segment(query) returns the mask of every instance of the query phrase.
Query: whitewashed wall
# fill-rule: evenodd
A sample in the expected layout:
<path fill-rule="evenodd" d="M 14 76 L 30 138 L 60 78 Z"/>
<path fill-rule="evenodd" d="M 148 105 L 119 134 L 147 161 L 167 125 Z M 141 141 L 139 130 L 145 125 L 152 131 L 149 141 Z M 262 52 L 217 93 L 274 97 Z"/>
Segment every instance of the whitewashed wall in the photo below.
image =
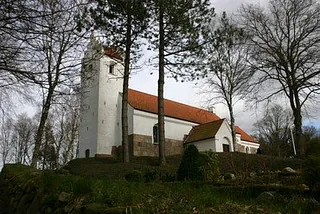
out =
<path fill-rule="evenodd" d="M 153 126 L 158 123 L 158 119 L 156 114 L 154 114 L 134 109 L 133 112 L 133 130 L 132 130 L 134 134 L 152 136 L 153 134 Z M 198 125 L 198 124 L 168 117 L 165 117 L 165 137 L 171 139 L 179 140 L 183 140 L 184 135 L 188 134 L 193 126 Z"/>
<path fill-rule="evenodd" d="M 199 141 L 192 143 L 191 144 L 195 145 L 197 147 L 198 151 L 202 152 L 205 151 L 209 151 L 211 149 L 212 151 L 216 151 L 215 144 L 215 139 L 213 138 L 209 138 L 211 139 L 207 139 Z"/>
<path fill-rule="evenodd" d="M 223 144 L 228 144 L 230 149 L 230 152 L 233 152 L 234 150 L 232 142 L 231 130 L 229 125 L 226 120 L 224 120 L 220 128 L 217 132 L 215 138 L 215 146 L 216 152 L 223 152 Z"/>
<path fill-rule="evenodd" d="M 121 76 L 123 72 L 123 66 L 119 63 L 113 60 L 108 57 L 103 57 L 100 61 L 100 75 L 99 82 L 98 119 L 97 142 L 97 154 L 111 154 L 112 146 L 117 145 L 115 146 L 121 145 L 121 139 L 120 141 L 121 131 L 121 106 L 118 106 L 119 94 L 122 90 L 123 80 Z M 109 66 L 112 62 L 113 65 L 115 62 L 114 74 L 109 74 Z"/>
<path fill-rule="evenodd" d="M 247 141 L 245 141 L 241 140 L 240 144 L 244 146 L 245 146 L 245 153 L 246 151 L 247 146 L 249 148 L 248 151 L 249 155 L 251 152 L 251 148 L 258 149 L 260 145 L 259 144 Z"/>
<path fill-rule="evenodd" d="M 90 156 L 92 157 L 96 154 L 111 154 L 112 146 L 121 144 L 121 105 L 119 105 L 119 94 L 122 90 L 123 81 L 121 77 L 123 71 L 123 66 L 118 62 L 104 55 L 102 58 L 92 62 L 92 68 L 95 74 L 91 80 L 82 81 L 82 90 L 87 91 L 82 98 L 82 106 L 84 107 L 81 113 L 80 133 L 79 144 L 79 157 L 85 157 L 85 150 L 90 148 Z M 115 64 L 114 70 L 114 74 L 109 74 L 109 64 Z"/>

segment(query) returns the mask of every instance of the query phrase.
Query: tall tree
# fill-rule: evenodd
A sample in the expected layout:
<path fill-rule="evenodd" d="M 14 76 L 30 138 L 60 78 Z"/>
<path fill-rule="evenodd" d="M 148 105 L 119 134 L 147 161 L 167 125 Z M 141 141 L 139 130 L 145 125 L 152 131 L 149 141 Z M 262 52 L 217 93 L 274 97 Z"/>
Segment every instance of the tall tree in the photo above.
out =
<path fill-rule="evenodd" d="M 124 67 L 123 82 L 122 105 L 121 120 L 122 118 L 122 138 L 123 160 L 125 163 L 129 162 L 129 150 L 128 127 L 128 91 L 130 70 L 131 62 L 137 57 L 140 44 L 137 39 L 142 36 L 147 27 L 148 20 L 148 16 L 146 4 L 147 1 L 143 0 L 97 0 L 97 5 L 91 8 L 91 15 L 95 22 L 95 27 L 102 31 L 106 39 L 105 41 L 107 45 L 112 47 L 116 50 L 124 50 Z"/>
<path fill-rule="evenodd" d="M 164 106 L 163 102 L 164 96 L 164 89 L 165 69 L 174 76 L 177 74 L 189 69 L 194 69 L 196 64 L 194 58 L 201 46 L 201 33 L 204 25 L 206 25 L 211 19 L 214 14 L 214 10 L 210 6 L 209 0 L 193 0 L 189 1 L 179 0 L 174 1 L 168 0 L 153 0 L 152 10 L 154 15 L 152 21 L 150 38 L 153 49 L 158 51 L 158 70 L 159 74 L 158 85 L 158 120 L 159 142 L 159 161 L 161 165 L 166 165 L 165 152 L 165 137 L 164 114 Z"/>
<path fill-rule="evenodd" d="M 218 102 L 222 102 L 228 107 L 230 119 L 230 124 L 232 135 L 233 148 L 236 152 L 236 133 L 234 128 L 235 124 L 234 110 L 234 106 L 238 100 L 245 98 L 245 91 L 248 86 L 249 79 L 252 75 L 247 62 L 249 57 L 248 52 L 248 44 L 247 46 L 248 36 L 243 31 L 232 19 L 228 18 L 226 13 L 224 11 L 218 22 L 214 24 L 216 26 L 209 25 L 208 33 L 205 39 L 206 41 L 203 47 L 203 57 L 206 64 L 203 70 L 192 76 L 193 78 L 202 77 L 204 84 L 203 91 L 209 99 L 209 104 L 214 104 Z"/>
<path fill-rule="evenodd" d="M 254 124 L 256 135 L 262 144 L 262 148 L 265 154 L 282 157 L 283 156 L 289 156 L 293 155 L 291 142 L 290 139 L 291 137 L 290 132 L 292 116 L 291 111 L 283 109 L 283 107 L 279 105 L 275 105 L 265 110 L 263 118 L 258 121 Z"/>
<path fill-rule="evenodd" d="M 302 108 L 305 106 L 306 102 L 316 98 L 320 90 L 320 54 L 319 56 L 320 39 L 319 35 L 320 29 L 320 16 L 319 12 L 320 6 L 319 2 L 315 0 L 306 1 L 300 0 L 269 0 L 269 8 L 263 8 L 259 6 L 249 5 L 242 6 L 241 13 L 243 21 L 243 25 L 248 33 L 252 35 L 251 40 L 253 51 L 251 52 L 252 60 L 252 66 L 257 72 L 255 86 L 261 93 L 254 92 L 259 95 L 258 100 L 266 100 L 276 95 L 283 94 L 288 98 L 294 116 L 295 136 L 296 142 L 300 143 L 301 147 L 301 155 L 304 154 L 302 139 Z"/>

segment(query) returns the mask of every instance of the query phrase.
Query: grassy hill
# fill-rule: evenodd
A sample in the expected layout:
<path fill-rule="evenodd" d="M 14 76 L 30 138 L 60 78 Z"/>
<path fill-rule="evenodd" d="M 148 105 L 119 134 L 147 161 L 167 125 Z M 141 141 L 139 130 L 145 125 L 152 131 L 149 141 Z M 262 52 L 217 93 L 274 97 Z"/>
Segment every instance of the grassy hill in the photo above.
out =
<path fill-rule="evenodd" d="M 218 154 L 220 173 L 224 175 L 234 173 L 237 179 L 221 181 L 215 184 L 203 182 L 179 182 L 175 180 L 175 174 L 180 162 L 181 156 L 167 157 L 168 166 L 160 167 L 157 163 L 157 158 L 147 157 L 134 157 L 131 163 L 125 164 L 114 158 L 103 158 L 75 159 L 62 169 L 53 171 L 40 171 L 20 164 L 5 165 L 0 175 L 0 200 L 5 213 L 279 213 L 309 213 L 317 209 L 317 204 L 309 198 L 308 193 L 300 187 L 302 180 L 299 172 L 291 175 L 275 171 L 288 166 L 294 169 L 301 169 L 303 161 L 296 159 L 281 159 L 258 155 L 232 154 Z M 262 198 L 258 196 L 265 191 L 273 191 L 273 198 Z M 128 179 L 131 174 L 139 175 L 140 180 Z"/>

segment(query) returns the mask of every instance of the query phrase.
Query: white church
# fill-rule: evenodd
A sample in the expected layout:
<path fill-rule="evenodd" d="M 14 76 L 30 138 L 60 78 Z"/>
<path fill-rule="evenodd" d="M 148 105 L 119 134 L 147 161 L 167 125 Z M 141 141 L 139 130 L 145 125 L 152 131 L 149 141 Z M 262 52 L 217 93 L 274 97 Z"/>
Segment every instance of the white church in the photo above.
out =
<path fill-rule="evenodd" d="M 81 101 L 79 149 L 79 157 L 111 156 L 120 155 L 122 137 L 121 124 L 122 87 L 123 83 L 122 77 L 123 73 L 123 58 L 118 54 L 109 48 L 103 48 L 98 42 L 93 39 L 89 45 L 84 58 L 92 58 L 94 54 L 99 55 L 96 59 L 84 64 L 83 69 L 91 74 L 90 78 L 82 77 L 81 84 L 82 96 Z M 259 143 L 239 127 L 235 126 L 236 134 L 236 148 L 232 145 L 231 129 L 226 119 L 221 119 L 215 114 L 209 111 L 170 100 L 164 99 L 165 126 L 165 151 L 166 155 L 182 154 L 183 150 L 183 146 L 187 144 L 194 144 L 201 151 L 211 150 L 217 152 L 236 152 L 255 153 L 259 147 Z M 129 88 L 128 95 L 128 115 L 129 147 L 130 155 L 137 156 L 158 156 L 157 96 L 134 90 Z"/>

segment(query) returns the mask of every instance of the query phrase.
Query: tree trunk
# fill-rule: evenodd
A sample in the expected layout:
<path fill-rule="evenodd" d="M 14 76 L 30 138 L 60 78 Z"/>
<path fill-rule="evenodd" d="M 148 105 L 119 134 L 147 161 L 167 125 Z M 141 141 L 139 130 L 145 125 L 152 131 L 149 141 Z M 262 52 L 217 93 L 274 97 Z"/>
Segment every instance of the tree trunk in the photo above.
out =
<path fill-rule="evenodd" d="M 164 86 L 164 16 L 163 18 L 164 14 L 163 5 L 162 7 L 163 2 L 161 1 L 160 0 L 159 11 L 159 70 L 158 91 L 158 116 L 159 138 L 159 159 L 160 165 L 164 165 L 166 164 L 165 153 L 165 139 L 164 120 L 164 106 L 163 102 Z"/>
<path fill-rule="evenodd" d="M 38 126 L 36 135 L 35 139 L 35 143 L 32 160 L 31 165 L 31 166 L 36 168 L 39 157 L 39 152 L 41 144 L 42 138 L 44 132 L 45 124 L 47 120 L 51 103 L 52 98 L 54 89 L 50 89 L 48 92 L 45 103 L 43 107 L 41 115 L 40 122 Z"/>
<path fill-rule="evenodd" d="M 230 119 L 230 124 L 232 139 L 232 141 L 234 152 L 236 151 L 236 138 L 235 123 L 234 115 L 233 110 L 232 104 L 230 104 L 229 106 L 228 104 Z"/>
<path fill-rule="evenodd" d="M 130 162 L 129 155 L 129 150 L 128 129 L 128 95 L 129 75 L 130 63 L 131 41 L 131 26 L 132 18 L 130 12 L 129 12 L 127 18 L 126 40 L 125 61 L 124 70 L 123 85 L 122 106 L 122 141 L 123 161 L 124 163 L 128 163 Z M 131 9 L 131 0 L 128 1 L 128 5 L 129 9 L 128 11 L 132 10 Z"/>
<path fill-rule="evenodd" d="M 302 121 L 301 110 L 295 109 L 293 112 L 294 117 L 295 135 L 295 141 L 296 145 L 300 145 L 300 155 L 302 158 L 305 154 L 305 150 L 304 146 L 305 146 L 304 142 L 302 138 Z"/>

